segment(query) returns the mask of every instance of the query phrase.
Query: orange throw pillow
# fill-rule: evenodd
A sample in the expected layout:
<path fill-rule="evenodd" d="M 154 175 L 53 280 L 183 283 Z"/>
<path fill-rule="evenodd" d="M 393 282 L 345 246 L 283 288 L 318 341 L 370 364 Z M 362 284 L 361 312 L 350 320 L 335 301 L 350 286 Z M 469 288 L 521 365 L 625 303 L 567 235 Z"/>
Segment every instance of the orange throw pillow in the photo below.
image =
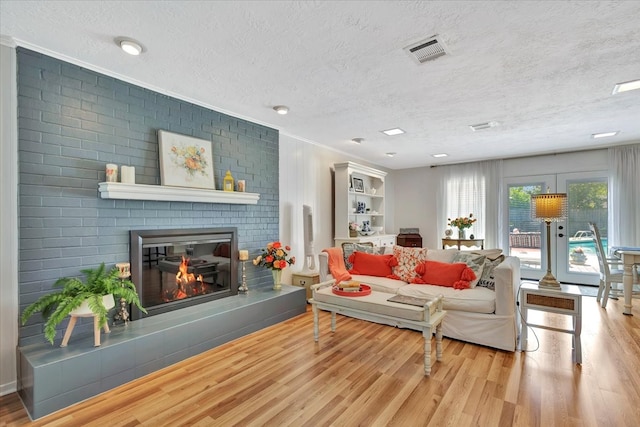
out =
<path fill-rule="evenodd" d="M 352 264 L 352 268 L 348 273 L 360 275 L 365 275 L 398 279 L 398 276 L 393 275 L 392 268 L 398 264 L 397 260 L 392 254 L 382 255 L 376 255 L 355 251 L 347 260 Z"/>
<path fill-rule="evenodd" d="M 444 263 L 436 261 L 431 261 L 427 260 L 419 264 L 415 270 L 419 277 L 413 279 L 411 283 L 420 284 L 426 284 L 450 287 L 457 289 L 466 289 L 470 288 L 470 282 L 476 279 L 476 276 L 472 269 L 468 267 L 465 263 Z"/>

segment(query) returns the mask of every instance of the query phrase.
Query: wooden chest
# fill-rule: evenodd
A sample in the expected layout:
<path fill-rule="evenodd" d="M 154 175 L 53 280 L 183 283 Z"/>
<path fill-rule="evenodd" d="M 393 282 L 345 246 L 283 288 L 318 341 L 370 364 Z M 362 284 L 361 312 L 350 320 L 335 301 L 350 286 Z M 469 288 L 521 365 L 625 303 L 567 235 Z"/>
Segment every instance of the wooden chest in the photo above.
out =
<path fill-rule="evenodd" d="M 400 246 L 409 247 L 422 247 L 422 237 L 418 234 L 412 233 L 407 234 L 399 234 L 396 239 L 396 244 Z"/>
<path fill-rule="evenodd" d="M 304 273 L 294 273 L 292 276 L 292 285 L 297 286 L 306 287 L 306 292 L 307 300 L 311 299 L 312 295 L 312 291 L 310 287 L 311 285 L 316 284 L 320 282 L 318 273 L 302 274 Z"/>

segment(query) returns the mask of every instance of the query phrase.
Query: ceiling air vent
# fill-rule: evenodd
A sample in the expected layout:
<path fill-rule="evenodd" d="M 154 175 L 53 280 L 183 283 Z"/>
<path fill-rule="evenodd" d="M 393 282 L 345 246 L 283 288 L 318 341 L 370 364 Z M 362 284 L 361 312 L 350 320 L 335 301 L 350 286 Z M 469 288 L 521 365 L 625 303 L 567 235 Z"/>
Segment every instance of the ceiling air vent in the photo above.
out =
<path fill-rule="evenodd" d="M 472 131 L 477 131 L 487 129 L 494 127 L 498 125 L 498 123 L 494 121 L 490 121 L 490 122 L 483 123 L 471 125 L 469 125 Z"/>
<path fill-rule="evenodd" d="M 427 39 L 413 44 L 404 48 L 405 51 L 419 64 L 432 60 L 449 53 L 444 43 L 438 35 L 435 35 Z"/>

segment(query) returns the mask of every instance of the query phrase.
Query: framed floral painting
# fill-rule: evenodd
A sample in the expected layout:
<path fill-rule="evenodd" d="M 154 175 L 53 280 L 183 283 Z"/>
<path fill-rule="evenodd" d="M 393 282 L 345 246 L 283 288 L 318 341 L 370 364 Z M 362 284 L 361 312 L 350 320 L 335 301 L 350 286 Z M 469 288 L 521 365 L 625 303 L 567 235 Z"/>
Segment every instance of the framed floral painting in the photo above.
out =
<path fill-rule="evenodd" d="M 207 140 L 199 139 L 162 130 L 158 130 L 161 185 L 168 186 L 189 187 L 194 188 L 215 189 L 215 184 L 213 164 L 212 142 Z"/>

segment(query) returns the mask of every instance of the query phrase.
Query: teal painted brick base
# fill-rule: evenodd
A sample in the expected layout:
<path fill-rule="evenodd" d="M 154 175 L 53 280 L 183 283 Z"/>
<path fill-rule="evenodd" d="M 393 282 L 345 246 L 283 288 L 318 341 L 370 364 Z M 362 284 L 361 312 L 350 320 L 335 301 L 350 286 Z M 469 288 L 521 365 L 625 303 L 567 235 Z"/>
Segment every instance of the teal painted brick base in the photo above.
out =
<path fill-rule="evenodd" d="M 18 348 L 19 370 L 19 393 L 31 418 L 37 419 L 128 382 L 196 355 L 225 343 L 306 312 L 306 293 L 304 288 L 284 285 L 281 291 L 273 291 L 269 284 L 249 290 L 248 295 L 238 295 L 131 322 L 126 326 L 121 324 L 113 326 L 110 334 L 102 334 L 101 347 L 93 347 L 93 336 L 71 336 L 68 347 L 60 348 L 58 339 L 53 347 L 48 344 L 34 344 Z M 312 341 L 312 330 L 308 337 Z"/>

